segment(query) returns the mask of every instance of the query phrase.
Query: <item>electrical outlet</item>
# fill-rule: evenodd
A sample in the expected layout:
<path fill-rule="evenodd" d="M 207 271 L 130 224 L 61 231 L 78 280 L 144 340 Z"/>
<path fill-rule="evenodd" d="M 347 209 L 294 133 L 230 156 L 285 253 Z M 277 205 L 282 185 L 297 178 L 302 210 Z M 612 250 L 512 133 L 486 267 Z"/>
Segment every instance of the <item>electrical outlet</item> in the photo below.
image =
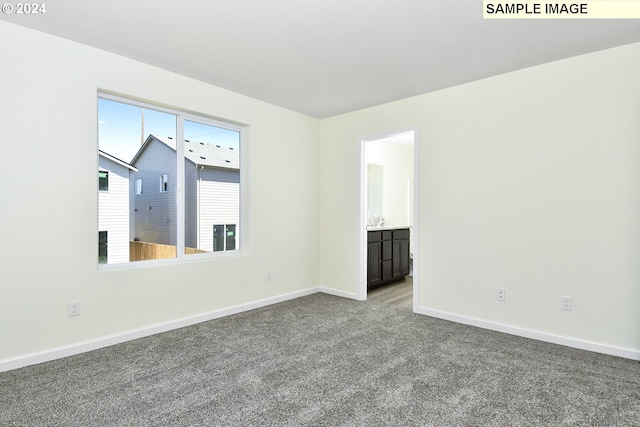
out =
<path fill-rule="evenodd" d="M 78 316 L 80 315 L 80 301 L 76 300 L 74 301 L 69 301 L 68 304 L 68 315 L 69 317 Z"/>
<path fill-rule="evenodd" d="M 498 301 L 505 301 L 505 289 L 503 288 L 497 288 L 496 295 Z"/>
<path fill-rule="evenodd" d="M 572 298 L 569 296 L 562 296 L 561 299 L 561 307 L 560 305 L 561 310 L 571 311 L 572 309 Z"/>
<path fill-rule="evenodd" d="M 267 281 L 271 281 L 272 279 L 272 270 L 268 269 L 270 270 L 267 270 L 266 275 L 266 279 Z"/>

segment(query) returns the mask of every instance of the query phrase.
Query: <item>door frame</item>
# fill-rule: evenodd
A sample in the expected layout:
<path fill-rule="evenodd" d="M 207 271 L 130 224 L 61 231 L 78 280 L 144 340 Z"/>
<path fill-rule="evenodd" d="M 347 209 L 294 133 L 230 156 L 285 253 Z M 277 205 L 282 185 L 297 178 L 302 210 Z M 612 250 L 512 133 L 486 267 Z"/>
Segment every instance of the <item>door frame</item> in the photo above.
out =
<path fill-rule="evenodd" d="M 368 260 L 367 251 L 367 179 L 366 143 L 391 137 L 402 133 L 413 132 L 413 161 L 414 165 L 413 178 L 413 224 L 411 236 L 412 240 L 411 244 L 413 257 L 413 312 L 417 311 L 419 304 L 419 235 L 419 137 L 418 127 L 414 126 L 378 134 L 370 135 L 360 138 L 360 189 L 359 230 L 359 258 L 360 262 L 359 275 L 359 282 L 357 290 L 357 300 L 367 300 L 367 264 Z"/>

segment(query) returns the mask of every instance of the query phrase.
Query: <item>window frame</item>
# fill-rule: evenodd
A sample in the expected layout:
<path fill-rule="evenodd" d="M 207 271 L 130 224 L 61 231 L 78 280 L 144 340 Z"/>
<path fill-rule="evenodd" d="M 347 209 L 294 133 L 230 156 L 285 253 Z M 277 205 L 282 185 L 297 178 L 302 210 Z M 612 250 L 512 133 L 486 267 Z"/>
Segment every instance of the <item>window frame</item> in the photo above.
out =
<path fill-rule="evenodd" d="M 108 230 L 98 230 L 98 265 L 108 265 Z M 102 257 L 102 250 L 104 247 L 104 262 L 100 262 L 100 258 Z M 103 240 L 102 237 L 104 234 L 104 246 L 102 243 Z"/>
<path fill-rule="evenodd" d="M 141 178 L 136 178 L 134 182 L 134 194 L 135 196 L 142 195 L 143 193 L 143 179 Z"/>
<path fill-rule="evenodd" d="M 109 190 L 109 171 L 102 170 L 98 170 L 98 177 L 99 183 L 98 187 L 99 191 L 104 192 L 108 192 Z M 106 188 L 102 188 L 101 183 L 103 179 L 106 183 Z M 102 174 L 106 175 L 104 176 L 106 177 L 102 178 L 100 175 Z"/>
<path fill-rule="evenodd" d="M 249 236 L 248 187 L 248 167 L 249 125 L 244 124 L 231 120 L 220 119 L 203 113 L 197 113 L 174 107 L 169 107 L 150 101 L 145 101 L 102 90 L 98 90 L 96 100 L 96 116 L 99 115 L 98 103 L 100 99 L 158 111 L 176 116 L 176 140 L 184 139 L 184 121 L 190 121 L 222 128 L 238 132 L 240 136 L 239 151 L 240 173 L 239 221 L 237 225 L 236 234 L 238 228 L 242 230 L 236 241 L 239 248 L 232 251 L 215 251 L 191 254 L 185 254 L 185 224 L 186 206 L 184 184 L 186 179 L 185 168 L 185 149 L 184 144 L 176 144 L 177 175 L 175 188 L 176 194 L 177 214 L 176 231 L 177 235 L 176 258 L 170 258 L 127 262 L 112 264 L 98 264 L 98 270 L 129 269 L 150 266 L 189 262 L 200 260 L 224 259 L 250 256 Z M 96 154 L 99 149 L 99 137 L 96 131 Z M 96 205 L 96 214 L 99 215 L 99 201 Z M 96 117 L 96 127 L 98 123 L 98 117 Z M 144 191 L 141 184 L 141 193 Z"/>
<path fill-rule="evenodd" d="M 235 247 L 238 238 L 237 235 L 237 224 L 214 224 L 213 239 L 213 252 L 217 252 L 236 251 Z M 228 244 L 229 240 L 228 229 L 229 227 L 233 227 L 233 235 L 234 249 L 228 249 Z M 222 243 L 222 249 L 216 250 L 216 237 L 219 238 Z M 222 227 L 222 236 L 217 236 L 216 233 L 216 228 Z"/>
<path fill-rule="evenodd" d="M 160 193 L 167 193 L 168 191 L 168 175 L 166 174 L 162 174 L 164 175 L 160 175 L 159 180 L 160 187 L 159 188 Z"/>

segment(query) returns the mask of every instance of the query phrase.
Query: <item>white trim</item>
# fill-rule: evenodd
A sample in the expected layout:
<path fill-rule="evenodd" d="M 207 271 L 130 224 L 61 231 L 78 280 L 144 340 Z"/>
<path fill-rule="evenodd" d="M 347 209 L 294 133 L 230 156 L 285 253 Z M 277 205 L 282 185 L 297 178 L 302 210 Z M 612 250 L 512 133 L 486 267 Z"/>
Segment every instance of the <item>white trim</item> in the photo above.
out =
<path fill-rule="evenodd" d="M 366 150 L 365 146 L 368 140 L 362 139 L 360 142 L 360 204 L 358 226 L 359 230 L 358 234 L 359 238 L 358 252 L 359 266 L 358 276 L 357 299 L 362 301 L 367 299 L 368 290 L 367 288 L 368 260 L 367 223 L 365 219 L 367 216 L 367 206 L 368 202 L 367 195 L 368 177 L 366 159 Z"/>
<path fill-rule="evenodd" d="M 347 292 L 333 288 L 323 287 L 319 287 L 317 291 L 324 293 L 345 298 L 350 299 L 361 301 L 366 300 L 366 295 L 362 299 L 357 293 Z"/>
<path fill-rule="evenodd" d="M 0 360 L 0 372 L 7 371 L 66 357 L 114 345 L 164 332 L 239 313 L 309 295 L 320 292 L 318 288 L 310 288 L 303 290 L 285 294 L 213 311 L 144 327 L 73 344 L 11 358 Z"/>
<path fill-rule="evenodd" d="M 320 292 L 350 299 L 359 300 L 356 294 L 325 287 L 316 287 L 251 302 L 196 315 L 157 324 L 125 332 L 39 352 L 31 353 L 16 357 L 0 360 L 0 372 L 7 371 L 75 355 L 172 330 L 286 301 Z M 419 307 L 414 309 L 415 313 L 496 331 L 580 349 L 636 360 L 640 360 L 640 351 L 631 349 L 606 345 L 578 339 L 550 334 L 460 315 L 426 308 Z"/>
<path fill-rule="evenodd" d="M 110 160 L 117 164 L 118 164 L 132 171 L 138 172 L 137 168 L 124 161 L 117 158 L 99 149 L 98 150 L 98 155 Z"/>
<path fill-rule="evenodd" d="M 412 276 L 413 284 L 413 311 L 415 312 L 419 306 L 419 292 L 420 294 L 419 280 L 420 274 L 419 261 L 420 221 L 419 199 L 420 167 L 420 155 L 419 151 L 420 143 L 420 138 L 419 129 L 416 125 L 413 130 L 414 134 L 413 147 L 414 164 L 413 177 L 413 211 L 412 238 L 411 247 L 413 270 Z"/>
<path fill-rule="evenodd" d="M 634 360 L 640 360 L 640 350 L 631 349 L 603 344 L 560 335 L 553 334 L 504 324 L 456 314 L 422 307 L 419 307 L 413 310 L 416 313 L 467 325 L 478 327 L 518 336 L 570 347 L 594 352 L 616 356 Z"/>

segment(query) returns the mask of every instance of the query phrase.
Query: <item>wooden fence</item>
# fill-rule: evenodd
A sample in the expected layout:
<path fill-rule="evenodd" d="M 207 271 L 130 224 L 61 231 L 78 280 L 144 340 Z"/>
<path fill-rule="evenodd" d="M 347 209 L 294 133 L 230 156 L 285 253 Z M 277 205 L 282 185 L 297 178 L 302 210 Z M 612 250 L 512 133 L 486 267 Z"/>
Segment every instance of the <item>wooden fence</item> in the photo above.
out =
<path fill-rule="evenodd" d="M 135 241 L 130 241 L 130 248 L 129 252 L 130 256 L 130 261 L 136 261 L 157 259 L 176 258 L 176 246 L 145 242 Z M 207 251 L 186 247 L 185 250 L 185 254 L 203 253 Z"/>

